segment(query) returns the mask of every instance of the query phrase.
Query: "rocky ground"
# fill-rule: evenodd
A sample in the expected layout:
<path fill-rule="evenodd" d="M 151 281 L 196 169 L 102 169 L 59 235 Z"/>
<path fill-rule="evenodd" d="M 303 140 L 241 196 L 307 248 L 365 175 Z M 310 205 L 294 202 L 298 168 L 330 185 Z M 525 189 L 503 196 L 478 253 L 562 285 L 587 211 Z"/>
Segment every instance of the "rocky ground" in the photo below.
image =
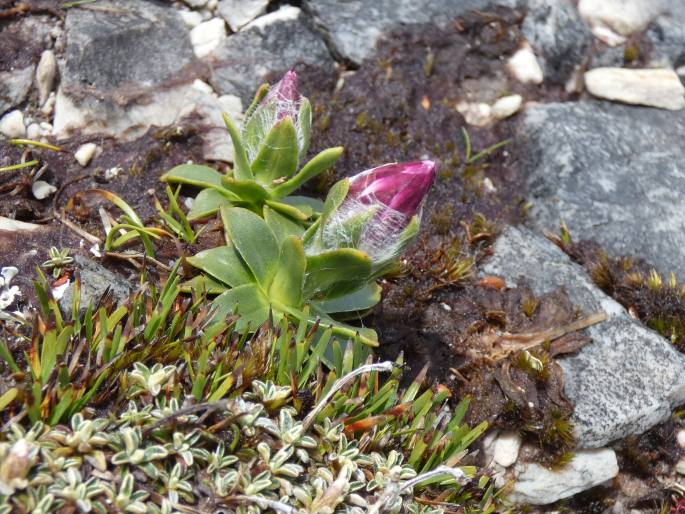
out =
<path fill-rule="evenodd" d="M 409 367 L 449 386 L 457 399 L 472 395 L 471 421 L 488 420 L 493 427 L 473 460 L 489 468 L 508 489 L 510 501 L 524 510 L 625 513 L 676 509 L 685 485 L 680 447 L 685 445 L 679 408 L 685 401 L 685 311 L 679 278 L 685 274 L 685 223 L 679 201 L 685 189 L 682 140 L 685 136 L 685 2 L 649 0 L 379 0 L 374 2 L 230 0 L 56 2 L 0 0 L 0 169 L 37 159 L 37 166 L 0 172 L 0 265 L 19 267 L 11 309 L 33 300 L 31 279 L 51 246 L 71 249 L 91 302 L 112 284 L 115 296 L 123 299 L 136 279 L 141 262 L 102 256 L 107 205 L 85 190 L 106 189 L 123 197 L 144 219 L 154 213 L 152 198 L 164 196 L 158 176 L 181 161 L 206 162 L 224 169 L 234 156 L 220 116 L 222 110 L 239 119 L 256 87 L 294 67 L 313 105 L 316 135 L 311 151 L 344 144 L 344 158 L 310 191 L 321 196 L 334 179 L 386 162 L 435 157 L 441 160 L 441 175 L 425 207 L 424 236 L 396 274 L 384 280 L 384 302 L 365 321 L 378 329 L 384 354 L 405 353 Z M 493 332 L 508 334 L 508 348 L 492 348 Z M 11 143 L 17 139 L 44 141 L 60 150 Z M 166 248 L 158 258 L 167 261 L 189 249 Z"/>

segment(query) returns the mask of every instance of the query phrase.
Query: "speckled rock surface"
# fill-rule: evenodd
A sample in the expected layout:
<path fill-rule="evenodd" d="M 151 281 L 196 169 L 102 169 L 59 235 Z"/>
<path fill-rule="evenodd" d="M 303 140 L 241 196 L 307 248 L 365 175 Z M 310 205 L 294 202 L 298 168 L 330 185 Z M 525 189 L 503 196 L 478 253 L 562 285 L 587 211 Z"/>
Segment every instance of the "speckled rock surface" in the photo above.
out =
<path fill-rule="evenodd" d="M 572 418 L 579 447 L 590 448 L 600 447 L 627 435 L 640 433 L 669 417 L 671 409 L 685 402 L 685 357 L 674 349 L 668 341 L 629 317 L 624 308 L 597 288 L 586 275 L 584 271 L 551 242 L 529 229 L 509 227 L 499 237 L 494 247 L 494 256 L 483 266 L 483 273 L 503 276 L 509 285 L 514 285 L 520 277 L 525 277 L 537 295 L 549 292 L 560 286 L 564 287 L 572 302 L 587 315 L 602 311 L 608 315 L 608 320 L 586 329 L 593 342 L 575 354 L 558 359 L 564 373 L 565 391 L 576 407 Z"/>
<path fill-rule="evenodd" d="M 577 452 L 567 466 L 559 470 L 552 470 L 535 463 L 520 463 L 516 465 L 514 472 L 516 479 L 514 483 L 512 494 L 508 497 L 511 501 L 536 505 L 546 505 L 561 499 L 567 498 L 612 479 L 618 474 L 619 470 L 616 455 L 612 449 L 606 449 L 588 450 Z"/>
<path fill-rule="evenodd" d="M 685 192 L 685 162 L 682 143 L 685 138 L 685 111 L 674 112 L 602 102 L 587 102 L 540 104 L 527 109 L 518 128 L 516 150 L 520 164 L 528 173 L 528 199 L 533 203 L 528 218 L 531 226 L 539 230 L 555 230 L 563 218 L 576 239 L 595 239 L 612 255 L 637 255 L 645 258 L 665 274 L 673 270 L 681 278 L 685 277 L 685 218 L 682 207 L 682 199 Z"/>
<path fill-rule="evenodd" d="M 116 91 L 121 95 L 121 88 L 128 85 L 138 89 L 142 87 L 152 88 L 174 78 L 183 68 L 192 62 L 193 53 L 187 30 L 176 10 L 159 3 L 143 1 L 133 2 L 111 0 L 98 3 L 98 10 L 74 9 L 68 11 L 65 23 L 67 41 L 66 54 L 66 66 L 63 74 L 63 87 L 72 94 L 97 92 L 101 94 Z"/>
<path fill-rule="evenodd" d="M 335 0 L 304 0 L 303 7 L 312 14 L 317 25 L 329 42 L 332 50 L 339 57 L 358 64 L 373 53 L 376 43 L 381 36 L 404 25 L 433 22 L 438 25 L 444 25 L 451 22 L 456 17 L 473 10 L 483 10 L 490 6 L 497 5 L 515 7 L 522 2 L 518 0 L 419 0 L 411 2 L 403 2 L 395 0 L 346 0 L 342 2 Z"/>
<path fill-rule="evenodd" d="M 220 94 L 232 94 L 240 97 L 245 105 L 250 105 L 255 89 L 265 81 L 269 73 L 284 72 L 299 65 L 307 65 L 325 68 L 333 68 L 334 62 L 323 40 L 313 29 L 299 8 L 291 6 L 285 6 L 278 10 L 258 18 L 246 26 L 241 31 L 227 39 L 213 54 L 215 65 L 211 83 Z"/>
<path fill-rule="evenodd" d="M 592 44 L 592 35 L 588 26 L 581 17 L 576 7 L 567 0 L 527 0 L 527 14 L 522 26 L 522 32 L 535 51 L 542 64 L 545 79 L 553 83 L 564 84 L 571 76 L 576 66 L 580 64 Z"/>
<path fill-rule="evenodd" d="M 85 311 L 89 305 L 92 305 L 94 310 L 101 296 L 109 289 L 116 303 L 123 302 L 128 298 L 132 291 L 130 284 L 122 277 L 110 271 L 106 268 L 93 260 L 77 255 L 75 257 L 75 266 L 79 271 L 81 279 L 80 308 L 81 312 Z M 60 308 L 64 313 L 71 312 L 73 301 L 73 281 L 67 288 L 59 302 Z"/>

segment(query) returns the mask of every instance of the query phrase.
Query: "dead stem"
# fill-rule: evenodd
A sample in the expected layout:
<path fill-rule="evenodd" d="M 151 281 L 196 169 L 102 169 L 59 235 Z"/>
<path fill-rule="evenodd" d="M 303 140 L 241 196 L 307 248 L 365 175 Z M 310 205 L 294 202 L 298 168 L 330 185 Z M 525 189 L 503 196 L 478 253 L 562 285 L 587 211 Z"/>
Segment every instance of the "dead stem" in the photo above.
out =
<path fill-rule="evenodd" d="M 555 327 L 545 330 L 536 332 L 515 334 L 504 332 L 497 335 L 493 345 L 498 347 L 491 356 L 494 361 L 505 359 L 513 352 L 529 350 L 546 342 L 550 342 L 570 333 L 578 331 L 606 320 L 608 316 L 603 312 L 599 312 L 560 327 Z"/>

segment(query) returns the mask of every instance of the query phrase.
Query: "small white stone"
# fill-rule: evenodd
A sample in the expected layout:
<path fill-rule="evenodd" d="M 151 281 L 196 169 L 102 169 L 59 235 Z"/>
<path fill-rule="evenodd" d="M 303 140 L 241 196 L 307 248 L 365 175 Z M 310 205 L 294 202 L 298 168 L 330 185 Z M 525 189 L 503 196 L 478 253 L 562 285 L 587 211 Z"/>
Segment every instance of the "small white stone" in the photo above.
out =
<path fill-rule="evenodd" d="M 676 73 L 670 69 L 636 69 L 614 68 L 597 68 L 584 73 L 585 86 L 591 94 L 598 97 L 630 104 L 644 105 L 672 110 L 678 110 L 685 107 L 685 89 Z"/>
<path fill-rule="evenodd" d="M 489 177 L 487 177 L 483 179 L 483 185 L 485 189 L 488 193 L 495 193 L 497 190 L 494 185 L 492 181 Z"/>
<path fill-rule="evenodd" d="M 659 14 L 667 7 L 667 2 L 663 0 L 580 0 L 578 4 L 579 13 L 593 29 L 597 27 L 604 27 L 622 36 L 626 36 L 642 30 Z"/>
<path fill-rule="evenodd" d="M 206 6 L 209 11 L 214 11 L 218 5 L 218 0 L 210 0 L 207 2 L 207 6 Z"/>
<path fill-rule="evenodd" d="M 232 31 L 236 32 L 253 20 L 265 12 L 270 0 L 221 0 L 218 5 L 218 14 L 224 18 L 227 22 Z"/>
<path fill-rule="evenodd" d="M 508 68 L 516 80 L 525 84 L 539 84 L 543 82 L 543 72 L 530 45 L 526 43 L 510 57 L 507 63 Z"/>
<path fill-rule="evenodd" d="M 86 167 L 90 162 L 94 156 L 97 149 L 97 145 L 93 143 L 87 143 L 79 147 L 79 148 L 74 155 L 75 159 L 81 166 Z"/>
<path fill-rule="evenodd" d="M 206 94 L 213 94 L 214 92 L 211 86 L 205 82 L 199 79 L 195 79 L 192 85 L 194 89 Z"/>
<path fill-rule="evenodd" d="M 201 58 L 210 54 L 213 50 L 217 48 L 226 37 L 226 29 L 224 20 L 220 18 L 213 18 L 208 21 L 202 23 L 194 28 L 190 32 L 190 38 L 196 57 Z"/>
<path fill-rule="evenodd" d="M 267 14 L 259 17 L 251 22 L 242 29 L 245 30 L 256 28 L 264 29 L 266 27 L 274 23 L 285 21 L 295 20 L 301 15 L 301 9 L 291 5 L 284 5 L 276 11 Z"/>
<path fill-rule="evenodd" d="M 184 22 L 189 28 L 193 28 L 201 24 L 203 20 L 202 15 L 196 11 L 180 10 L 179 13 L 181 17 Z"/>
<path fill-rule="evenodd" d="M 445 311 L 450 312 L 452 311 L 452 307 L 446 303 L 442 302 L 441 305 L 441 306 Z"/>
<path fill-rule="evenodd" d="M 9 138 L 21 138 L 25 137 L 26 131 L 23 113 L 19 110 L 13 110 L 0 119 L 0 133 Z"/>
<path fill-rule="evenodd" d="M 41 121 L 40 126 L 42 133 L 42 135 L 48 135 L 52 133 L 53 128 L 52 124 L 51 124 L 47 122 L 42 122 Z"/>
<path fill-rule="evenodd" d="M 56 187 L 42 180 L 36 180 L 32 185 L 32 193 L 35 198 L 39 200 L 43 200 L 53 194 L 57 189 Z"/>
<path fill-rule="evenodd" d="M 201 8 L 207 5 L 207 0 L 184 0 L 184 4 L 185 3 L 191 7 L 196 8 Z"/>
<path fill-rule="evenodd" d="M 492 115 L 497 119 L 505 119 L 519 111 L 523 102 L 523 96 L 515 94 L 517 95 L 510 95 L 502 97 L 495 102 L 492 107 Z"/>
<path fill-rule="evenodd" d="M 535 463 L 517 463 L 514 470 L 516 480 L 509 498 L 512 502 L 539 505 L 546 505 L 561 499 L 567 498 L 612 479 L 617 475 L 619 471 L 615 452 L 610 449 L 603 448 L 592 450 L 578 450 L 571 461 L 564 468 L 557 470 L 552 470 Z"/>
<path fill-rule="evenodd" d="M 39 124 L 37 123 L 33 123 L 29 124 L 26 130 L 26 137 L 29 139 L 34 140 L 38 139 L 41 135 L 42 134 L 42 130 Z"/>
<path fill-rule="evenodd" d="M 51 115 L 55 107 L 56 95 L 54 91 L 51 91 L 46 101 L 40 109 L 41 113 L 47 116 Z"/>
<path fill-rule="evenodd" d="M 112 167 L 104 171 L 104 177 L 107 181 L 111 180 L 117 176 L 122 170 L 123 172 L 122 168 L 118 167 Z"/>
<path fill-rule="evenodd" d="M 57 62 L 53 50 L 45 50 L 42 54 L 36 70 L 36 84 L 39 94 L 39 102 L 41 106 L 46 102 L 53 87 L 57 71 Z"/>
<path fill-rule="evenodd" d="M 510 466 L 516 462 L 522 442 L 522 440 L 518 433 L 513 431 L 505 431 L 499 435 L 494 444 L 494 453 L 493 458 L 496 463 L 506 468 Z"/>
<path fill-rule="evenodd" d="M 488 103 L 470 102 L 462 101 L 457 104 L 457 110 L 464 118 L 466 122 L 470 125 L 481 127 L 485 126 L 493 120 L 491 107 Z"/>
<path fill-rule="evenodd" d="M 678 431 L 677 436 L 677 440 L 678 444 L 681 448 L 685 448 L 685 429 L 682 429 Z"/>

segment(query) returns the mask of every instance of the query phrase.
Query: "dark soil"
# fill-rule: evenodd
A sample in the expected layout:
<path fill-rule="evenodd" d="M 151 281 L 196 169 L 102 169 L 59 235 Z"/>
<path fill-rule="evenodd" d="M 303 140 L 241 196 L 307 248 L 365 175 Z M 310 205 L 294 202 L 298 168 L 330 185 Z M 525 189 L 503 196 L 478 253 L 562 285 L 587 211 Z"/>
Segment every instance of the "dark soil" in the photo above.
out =
<path fill-rule="evenodd" d="M 313 152 L 339 144 L 346 146 L 344 155 L 331 173 L 312 188 L 321 196 L 335 180 L 387 162 L 433 158 L 441 162 L 439 177 L 427 200 L 423 214 L 422 237 L 394 275 L 383 281 L 383 301 L 363 323 L 378 330 L 382 357 L 392 358 L 403 352 L 412 377 L 427 365 L 429 377 L 452 388 L 455 401 L 468 396 L 474 399 L 468 416 L 471 422 L 488 421 L 494 425 L 522 430 L 551 451 L 547 460 L 560 460 L 573 443 L 568 419 L 573 407 L 563 395 L 563 380 L 553 355 L 579 348 L 585 341 L 574 333 L 553 349 L 550 345 L 535 349 L 536 356 L 545 364 L 543 373 L 535 372 L 517 350 L 497 356 L 498 333 L 535 333 L 569 323 L 577 314 L 563 292 L 537 300 L 526 286 L 509 288 L 498 279 L 477 279 L 478 263 L 486 257 L 499 225 L 520 223 L 524 215 L 524 171 L 516 166 L 506 146 L 475 162 L 467 162 L 463 129 L 469 132 L 473 154 L 512 137 L 512 124 L 505 122 L 478 130 L 467 126 L 455 107 L 458 100 L 470 94 L 467 86 L 493 76 L 506 76 L 502 61 L 518 47 L 520 14 L 514 11 L 503 9 L 458 20 L 446 31 L 419 27 L 393 35 L 380 44 L 378 55 L 350 74 L 336 90 L 329 79 L 302 73 L 315 110 Z M 561 92 L 511 86 L 529 98 L 558 96 Z M 495 97 L 511 91 L 491 91 Z"/>

